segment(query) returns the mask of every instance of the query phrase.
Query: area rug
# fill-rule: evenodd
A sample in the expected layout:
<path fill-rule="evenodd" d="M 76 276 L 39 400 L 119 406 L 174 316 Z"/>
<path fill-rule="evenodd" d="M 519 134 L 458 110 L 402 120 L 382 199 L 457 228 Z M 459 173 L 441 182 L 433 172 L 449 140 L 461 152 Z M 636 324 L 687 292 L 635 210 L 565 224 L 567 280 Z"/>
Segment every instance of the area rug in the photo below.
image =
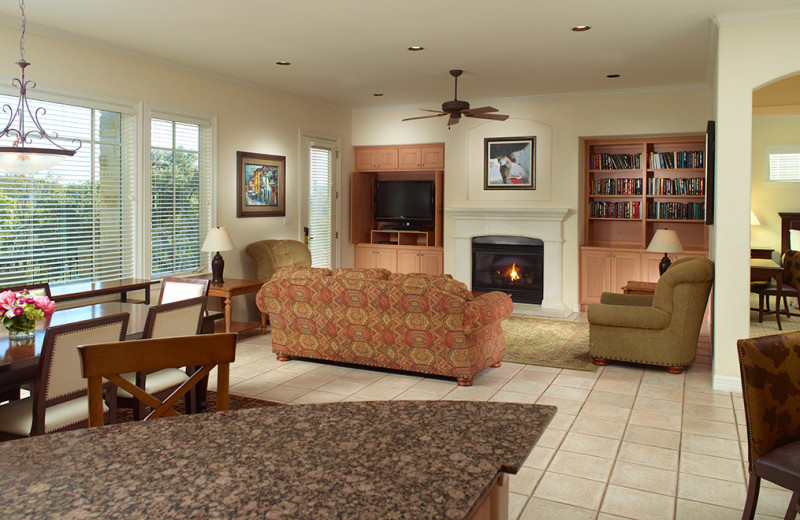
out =
<path fill-rule="evenodd" d="M 236 410 L 243 409 L 264 407 L 282 405 L 280 403 L 262 400 L 254 398 L 229 394 L 229 410 Z M 206 396 L 207 410 L 210 412 L 216 411 L 216 392 L 208 391 Z M 118 422 L 126 422 L 133 421 L 132 410 L 120 408 L 118 411 Z M 181 414 L 185 414 L 184 400 L 181 398 L 175 404 L 174 409 Z"/>
<path fill-rule="evenodd" d="M 591 363 L 589 352 L 589 324 L 585 322 L 577 322 L 516 316 L 512 316 L 502 322 L 506 345 L 506 353 L 502 361 L 589 371 L 596 371 L 597 367 Z"/>

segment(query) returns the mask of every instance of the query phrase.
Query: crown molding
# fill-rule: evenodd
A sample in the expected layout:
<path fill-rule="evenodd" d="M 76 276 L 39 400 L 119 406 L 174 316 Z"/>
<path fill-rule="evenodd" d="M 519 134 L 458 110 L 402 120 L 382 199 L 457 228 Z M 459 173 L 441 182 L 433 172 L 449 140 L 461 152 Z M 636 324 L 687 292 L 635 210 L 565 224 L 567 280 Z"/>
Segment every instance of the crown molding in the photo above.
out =
<path fill-rule="evenodd" d="M 719 13 L 711 18 L 717 26 L 728 26 L 755 23 L 778 21 L 800 18 L 800 6 L 783 6 L 771 8 Z"/>
<path fill-rule="evenodd" d="M 783 105 L 761 106 L 753 106 L 753 118 L 777 118 L 791 116 L 800 116 L 800 104 L 793 105 Z"/>

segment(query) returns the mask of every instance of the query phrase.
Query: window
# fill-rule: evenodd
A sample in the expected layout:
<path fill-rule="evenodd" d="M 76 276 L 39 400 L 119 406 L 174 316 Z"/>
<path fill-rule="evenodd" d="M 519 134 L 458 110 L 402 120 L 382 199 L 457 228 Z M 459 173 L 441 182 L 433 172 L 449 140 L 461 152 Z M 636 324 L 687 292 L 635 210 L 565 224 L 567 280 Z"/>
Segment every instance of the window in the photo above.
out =
<path fill-rule="evenodd" d="M 211 216 L 210 191 L 211 177 L 210 158 L 211 126 L 153 117 L 150 127 L 150 253 L 151 277 L 157 278 L 169 275 L 196 271 L 208 265 L 208 254 L 200 251 L 201 242 L 210 226 Z"/>
<path fill-rule="evenodd" d="M 765 169 L 767 182 L 800 182 L 800 145 L 770 145 L 766 147 L 766 162 Z"/>
<path fill-rule="evenodd" d="M 134 125 L 132 114 L 108 110 L 28 99 L 33 110 L 42 107 L 46 111 L 40 118 L 42 125 L 49 133 L 58 135 L 58 143 L 72 148 L 72 138 L 80 139 L 83 143 L 79 151 L 48 171 L 30 174 L 0 172 L 0 285 L 11 285 L 46 281 L 50 283 L 115 279 L 132 277 L 134 273 L 133 167 Z M 0 104 L 16 105 L 17 97 L 0 95 Z M 11 139 L 2 141 L 7 147 Z"/>

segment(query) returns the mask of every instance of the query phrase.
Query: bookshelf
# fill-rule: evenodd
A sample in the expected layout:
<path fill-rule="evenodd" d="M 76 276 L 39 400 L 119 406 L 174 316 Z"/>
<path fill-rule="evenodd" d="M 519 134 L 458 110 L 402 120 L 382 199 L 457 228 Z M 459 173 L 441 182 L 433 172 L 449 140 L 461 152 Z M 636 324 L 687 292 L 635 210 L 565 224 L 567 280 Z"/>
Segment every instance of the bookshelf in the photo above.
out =
<path fill-rule="evenodd" d="M 645 251 L 657 229 L 672 229 L 677 232 L 685 251 L 684 256 L 707 256 L 708 232 L 705 223 L 705 134 L 688 136 L 611 139 L 594 139 L 585 141 L 583 244 L 581 248 L 580 275 L 580 300 L 582 304 L 598 301 L 602 291 L 618 292 L 630 280 L 657 281 L 657 276 L 649 266 L 652 254 Z"/>

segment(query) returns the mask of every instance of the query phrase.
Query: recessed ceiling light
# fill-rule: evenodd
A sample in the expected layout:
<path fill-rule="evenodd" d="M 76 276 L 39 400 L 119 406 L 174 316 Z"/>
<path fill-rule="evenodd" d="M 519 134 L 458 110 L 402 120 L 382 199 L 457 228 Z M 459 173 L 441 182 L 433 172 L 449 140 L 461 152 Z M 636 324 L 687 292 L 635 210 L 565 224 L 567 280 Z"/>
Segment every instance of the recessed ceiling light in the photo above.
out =
<path fill-rule="evenodd" d="M 384 95 L 383 93 L 374 93 L 373 96 L 378 97 L 380 97 Z"/>
<path fill-rule="evenodd" d="M 292 64 L 291 63 L 287 61 L 278 61 L 277 60 L 276 65 L 284 66 L 288 66 Z"/>
<path fill-rule="evenodd" d="M 609 74 L 605 77 L 610 78 L 618 78 L 622 76 L 619 74 Z"/>
<path fill-rule="evenodd" d="M 578 32 L 582 32 L 587 31 L 591 29 L 591 26 L 585 25 L 579 25 L 572 27 L 571 31 Z"/>
<path fill-rule="evenodd" d="M 420 51 L 424 50 L 424 47 L 415 45 L 413 45 L 409 47 L 408 46 L 408 50 L 413 52 Z"/>

